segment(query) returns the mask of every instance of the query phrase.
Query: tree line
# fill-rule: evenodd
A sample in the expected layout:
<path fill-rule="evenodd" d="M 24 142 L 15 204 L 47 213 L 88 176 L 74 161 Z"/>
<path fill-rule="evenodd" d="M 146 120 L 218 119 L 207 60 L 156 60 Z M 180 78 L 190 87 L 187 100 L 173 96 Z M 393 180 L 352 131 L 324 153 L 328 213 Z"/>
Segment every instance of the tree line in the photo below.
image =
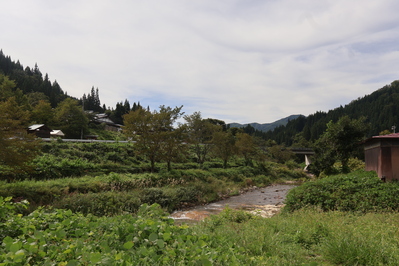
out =
<path fill-rule="evenodd" d="M 200 112 L 195 112 L 190 115 L 185 115 L 182 111 L 182 106 L 173 108 L 160 105 L 159 110 L 152 111 L 141 108 L 130 112 L 124 116 L 124 133 L 134 141 L 137 151 L 148 158 L 150 162 L 152 171 L 155 169 L 155 163 L 161 161 L 166 161 L 169 170 L 171 170 L 171 162 L 181 162 L 183 157 L 189 154 L 194 157 L 197 163 L 201 166 L 209 159 L 211 155 L 218 157 L 223 161 L 223 167 L 227 169 L 229 160 L 234 156 L 239 156 L 243 158 L 246 165 L 252 165 L 254 160 L 261 161 L 262 156 L 266 154 L 262 152 L 261 145 L 256 142 L 255 138 L 244 132 L 241 129 L 233 128 L 228 129 L 223 121 L 215 119 L 203 119 Z M 278 150 L 273 154 L 277 158 L 282 157 L 282 151 Z M 185 123 L 176 122 L 181 118 L 184 118 Z M 291 159 L 292 153 L 289 153 L 285 160 Z"/>
<path fill-rule="evenodd" d="M 169 164 L 188 152 L 194 154 L 198 163 L 203 165 L 211 152 L 221 158 L 226 168 L 230 157 L 240 154 L 249 166 L 255 157 L 260 158 L 266 154 L 258 151 L 264 150 L 274 161 L 283 162 L 289 158 L 286 147 L 312 147 L 321 155 L 316 158 L 325 158 L 323 162 L 313 164 L 314 172 L 318 174 L 331 168 L 331 162 L 341 161 L 344 170 L 347 166 L 348 156 L 354 156 L 353 152 L 339 151 L 339 145 L 333 141 L 343 137 L 331 133 L 334 128 L 356 125 L 351 133 L 358 138 L 357 131 L 363 137 L 377 134 L 382 131 L 386 132 L 394 125 L 399 113 L 399 107 L 395 104 L 399 98 L 399 82 L 395 81 L 371 94 L 328 112 L 317 112 L 307 117 L 301 116 L 288 122 L 286 126 L 281 126 L 269 132 L 261 132 L 248 125 L 242 129 L 230 128 L 221 120 L 208 118 L 203 120 L 200 112 L 185 116 L 180 107 L 173 108 L 162 106 L 157 111 L 142 107 L 139 103 L 131 105 L 128 100 L 117 103 L 115 109 L 101 105 L 99 90 L 92 87 L 90 92 L 79 99 L 68 96 L 56 82 L 50 83 L 47 74 L 43 77 L 37 65 L 33 70 L 28 67 L 24 69 L 19 62 L 14 62 L 0 51 L 0 86 L 0 103 L 3 111 L 2 118 L 3 125 L 18 119 L 19 132 L 30 123 L 48 124 L 62 130 L 70 138 L 79 138 L 88 131 L 88 125 L 91 118 L 86 111 L 104 112 L 115 122 L 125 126 L 125 133 L 136 142 L 137 149 L 148 157 L 153 168 L 157 161 L 164 160 Z M 3 135 L 8 135 L 7 127 L 3 126 Z M 186 123 L 176 123 L 182 117 Z M 10 134 L 7 138 L 3 137 L 3 141 L 10 141 Z M 187 151 L 184 147 L 189 146 L 191 150 Z M 191 145 L 180 145 L 185 142 Z M 361 152 L 355 156 L 361 157 Z M 11 117 L 8 122 L 7 114 Z M 337 156 L 333 154 L 345 154 Z"/>
<path fill-rule="evenodd" d="M 289 121 L 285 126 L 280 126 L 269 132 L 256 132 L 265 139 L 272 139 L 281 145 L 290 146 L 296 145 L 295 140 L 300 137 L 310 142 L 314 142 L 320 138 L 327 128 L 327 124 L 331 121 L 336 122 L 343 116 L 348 116 L 352 119 L 357 119 L 364 117 L 364 122 L 370 125 L 366 133 L 367 138 L 378 134 L 383 131 L 392 131 L 392 126 L 399 126 L 399 81 L 394 81 L 382 88 L 377 90 L 369 95 L 355 99 L 345 106 L 341 106 L 327 112 L 319 111 L 306 117 L 302 116 Z"/>
<path fill-rule="evenodd" d="M 80 99 L 70 96 L 64 91 L 56 80 L 51 82 L 47 73 L 44 76 L 36 63 L 33 69 L 28 66 L 24 68 L 22 64 L 18 61 L 13 61 L 10 56 L 6 56 L 1 49 L 0 51 L 0 74 L 7 76 L 8 79 L 14 81 L 13 91 L 19 89 L 21 93 L 28 96 L 31 105 L 35 105 L 40 101 L 50 102 L 50 108 L 57 108 L 65 99 L 72 99 L 78 102 L 78 105 L 84 107 L 81 109 L 93 111 L 99 113 L 105 113 L 109 116 L 111 120 L 118 124 L 123 124 L 123 115 L 128 113 L 131 110 L 135 110 L 140 106 L 140 102 L 131 104 L 126 98 L 124 101 L 118 102 L 114 108 L 106 107 L 105 104 L 101 104 L 99 93 L 99 89 L 92 87 L 89 93 L 84 93 Z M 39 123 L 46 123 L 49 121 L 35 121 Z"/>

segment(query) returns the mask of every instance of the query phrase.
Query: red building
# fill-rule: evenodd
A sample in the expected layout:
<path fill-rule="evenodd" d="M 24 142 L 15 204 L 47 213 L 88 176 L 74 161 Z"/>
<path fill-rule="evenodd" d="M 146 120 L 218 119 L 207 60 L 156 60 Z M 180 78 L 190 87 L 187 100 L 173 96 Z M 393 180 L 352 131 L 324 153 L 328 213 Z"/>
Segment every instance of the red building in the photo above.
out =
<path fill-rule="evenodd" d="M 399 133 L 392 134 L 378 136 L 375 136 L 366 140 L 364 144 L 365 154 L 365 162 L 367 171 L 375 171 L 381 179 L 388 181 L 399 180 Z"/>

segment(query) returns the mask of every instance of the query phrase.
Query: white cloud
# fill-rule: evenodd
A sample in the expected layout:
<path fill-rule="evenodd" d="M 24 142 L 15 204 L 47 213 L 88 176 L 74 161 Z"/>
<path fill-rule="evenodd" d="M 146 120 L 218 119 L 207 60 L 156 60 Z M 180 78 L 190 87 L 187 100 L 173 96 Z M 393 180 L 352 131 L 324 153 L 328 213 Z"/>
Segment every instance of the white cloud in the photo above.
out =
<path fill-rule="evenodd" d="M 188 1 L 176 0 L 154 1 L 103 0 L 93 1 L 38 1 L 17 0 L 6 2 L 0 11 L 0 43 L 4 53 L 20 60 L 22 64 L 32 66 L 37 62 L 42 72 L 48 72 L 51 79 L 56 79 L 68 94 L 79 97 L 90 90 L 91 86 L 99 87 L 101 100 L 111 107 L 125 99 L 155 108 L 162 104 L 183 106 L 186 113 L 201 111 L 204 117 L 212 117 L 232 122 L 270 122 L 292 114 L 310 114 L 320 110 L 326 111 L 371 92 L 394 80 L 398 67 L 398 44 L 399 19 L 396 15 L 399 4 L 392 0 L 379 1 L 365 0 L 342 1 L 291 0 L 247 1 Z"/>

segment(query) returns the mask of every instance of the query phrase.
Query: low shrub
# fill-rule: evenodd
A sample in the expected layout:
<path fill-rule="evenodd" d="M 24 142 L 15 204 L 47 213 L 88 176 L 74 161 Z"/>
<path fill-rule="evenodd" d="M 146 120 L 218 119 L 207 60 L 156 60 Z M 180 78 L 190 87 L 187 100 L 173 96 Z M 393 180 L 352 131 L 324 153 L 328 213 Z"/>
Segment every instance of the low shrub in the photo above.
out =
<path fill-rule="evenodd" d="M 399 210 L 399 198 L 396 196 L 399 192 L 399 185 L 397 182 L 389 183 L 384 183 L 376 176 L 375 172 L 368 172 L 360 170 L 347 175 L 340 175 L 332 176 L 306 183 L 289 191 L 285 202 L 286 204 L 284 210 L 289 211 L 294 211 L 309 206 L 316 206 L 325 211 L 333 210 L 366 212 L 375 211 L 395 211 Z"/>
<path fill-rule="evenodd" d="M 354 171 L 365 169 L 365 162 L 357 158 L 350 158 L 348 162 L 348 167 L 351 172 Z M 342 172 L 342 163 L 340 162 L 335 162 L 333 166 L 333 170 L 335 173 L 339 173 Z"/>
<path fill-rule="evenodd" d="M 289 167 L 287 168 L 291 170 L 292 170 L 300 168 L 299 162 L 298 164 L 295 160 L 287 160 L 289 161 L 285 162 L 285 166 Z"/>
<path fill-rule="evenodd" d="M 175 169 L 183 170 L 192 169 L 197 169 L 199 168 L 199 164 L 197 163 L 190 162 L 186 162 L 184 163 L 175 163 L 174 166 Z"/>
<path fill-rule="evenodd" d="M 212 178 L 212 174 L 208 171 L 207 171 L 200 169 L 192 169 L 188 170 L 184 170 L 181 172 L 184 179 L 188 181 L 192 181 L 196 180 L 205 181 L 205 182 L 209 181 L 209 178 Z"/>
<path fill-rule="evenodd" d="M 47 204 L 51 204 L 54 199 L 68 193 L 68 189 L 67 186 L 48 185 L 42 182 L 38 183 L 30 181 L 23 181 L 25 182 L 10 183 L 5 185 L 0 188 L 0 196 L 7 197 L 12 197 L 14 201 L 27 200 L 35 205 Z"/>
<path fill-rule="evenodd" d="M 252 176 L 251 180 L 253 184 L 259 187 L 264 187 L 272 184 L 272 181 L 270 177 L 265 175 L 257 175 L 253 177 Z"/>
<path fill-rule="evenodd" d="M 223 168 L 224 166 L 223 167 L 223 162 L 213 161 L 211 162 L 204 162 L 202 166 L 203 169 L 220 168 Z"/>
<path fill-rule="evenodd" d="M 110 216 L 125 213 L 125 212 L 132 213 L 136 213 L 141 203 L 140 199 L 136 193 L 126 192 L 118 192 L 106 191 L 108 192 L 88 193 L 74 193 L 59 199 L 54 202 L 53 205 L 56 208 L 68 209 L 76 212 L 80 212 L 84 214 L 90 213 L 94 215 L 101 216 Z"/>
<path fill-rule="evenodd" d="M 74 159 L 60 158 L 50 154 L 46 154 L 33 160 L 32 164 L 35 168 L 35 172 L 31 176 L 31 178 L 38 180 L 54 179 L 63 177 L 72 176 L 80 176 L 86 173 L 95 168 L 93 164 L 84 159 L 78 158 Z"/>
<path fill-rule="evenodd" d="M 255 218 L 255 216 L 254 215 L 242 210 L 237 210 L 226 207 L 220 213 L 216 215 L 212 215 L 204 220 L 202 225 L 212 232 L 213 232 L 219 228 L 217 227 L 225 226 L 226 224 L 237 223 L 242 223 L 246 222 L 251 219 Z"/>
<path fill-rule="evenodd" d="M 174 192 L 174 196 L 178 201 L 188 203 L 195 203 L 199 202 L 201 197 L 203 194 L 202 189 L 201 191 L 200 186 L 190 186 L 186 187 L 180 187 L 176 188 Z"/>
<path fill-rule="evenodd" d="M 173 201 L 172 197 L 166 193 L 164 191 L 162 188 L 145 188 L 141 193 L 140 198 L 141 202 L 146 203 L 150 205 L 156 203 L 165 208 L 171 208 L 174 202 Z"/>

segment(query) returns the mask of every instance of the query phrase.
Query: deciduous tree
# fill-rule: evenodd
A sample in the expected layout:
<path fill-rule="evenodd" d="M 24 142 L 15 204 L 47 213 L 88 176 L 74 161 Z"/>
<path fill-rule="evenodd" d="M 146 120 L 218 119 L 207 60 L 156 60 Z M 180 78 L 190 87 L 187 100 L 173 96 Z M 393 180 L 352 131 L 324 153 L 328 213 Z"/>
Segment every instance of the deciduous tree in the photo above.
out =
<path fill-rule="evenodd" d="M 188 147 L 186 143 L 184 143 L 186 136 L 186 129 L 185 125 L 179 124 L 176 128 L 164 134 L 164 140 L 161 145 L 162 155 L 163 159 L 167 164 L 168 171 L 171 171 L 171 162 L 175 162 L 183 159 L 187 154 Z"/>
<path fill-rule="evenodd" d="M 210 122 L 206 120 L 202 119 L 200 112 L 195 112 L 191 115 L 184 116 L 185 122 L 186 120 L 188 138 L 188 142 L 191 146 L 196 157 L 198 163 L 199 163 L 201 167 L 206 160 L 209 153 L 211 149 L 211 144 L 213 133 L 217 131 L 220 131 L 221 127 Z"/>
<path fill-rule="evenodd" d="M 27 123 L 29 120 L 29 112 L 22 109 L 17 103 L 14 97 L 10 97 L 7 101 L 0 102 L 0 176 L 9 180 L 14 179 L 19 173 L 31 171 L 32 169 L 28 163 L 38 154 L 38 143 L 34 140 L 34 136 L 29 136 L 26 131 Z"/>
<path fill-rule="evenodd" d="M 333 164 L 337 161 L 342 162 L 342 172 L 347 172 L 350 170 L 348 166 L 348 161 L 364 138 L 369 126 L 365 121 L 365 117 L 361 117 L 357 119 L 351 119 L 347 116 L 343 116 L 335 123 L 331 121 L 327 124 L 327 128 L 325 132 L 315 144 L 315 148 L 316 154 L 314 162 L 314 167 L 318 173 L 324 171 L 328 173 L 331 169 Z"/>
<path fill-rule="evenodd" d="M 88 124 L 89 120 L 86 115 L 82 109 L 82 107 L 78 105 L 78 101 L 71 98 L 67 98 L 59 104 L 56 110 L 56 116 L 55 114 L 56 121 L 60 127 L 61 130 L 65 133 L 66 137 L 71 138 L 78 138 L 82 137 L 82 135 L 86 133 L 88 129 Z"/>
<path fill-rule="evenodd" d="M 54 123 L 54 112 L 49 101 L 39 100 L 39 101 L 36 105 L 32 110 L 31 115 L 31 121 L 33 121 L 38 124 L 42 124 L 51 125 Z"/>
<path fill-rule="evenodd" d="M 220 131 L 215 131 L 212 136 L 212 142 L 211 140 L 212 145 L 213 153 L 217 156 L 223 160 L 223 167 L 227 169 L 228 161 L 235 153 L 236 151 L 235 141 L 235 137 L 232 133 L 231 131 L 226 131 L 218 130 Z"/>
<path fill-rule="evenodd" d="M 131 111 L 124 116 L 125 134 L 136 141 L 135 145 L 138 151 L 149 159 L 151 164 L 151 171 L 155 171 L 155 162 L 165 158 L 165 151 L 168 150 L 171 157 L 174 153 L 172 147 L 166 147 L 169 145 L 176 145 L 180 142 L 171 140 L 174 133 L 174 124 L 178 118 L 180 118 L 183 114 L 181 111 L 182 107 L 176 107 L 173 109 L 170 107 L 160 106 L 159 111 L 151 111 L 141 108 L 140 108 L 135 111 Z"/>
<path fill-rule="evenodd" d="M 252 165 L 252 161 L 255 156 L 256 158 L 257 152 L 258 154 L 257 146 L 255 142 L 253 137 L 246 133 L 238 133 L 237 132 L 235 145 L 237 149 L 237 153 L 243 157 L 244 159 L 245 165 L 248 166 Z"/>

